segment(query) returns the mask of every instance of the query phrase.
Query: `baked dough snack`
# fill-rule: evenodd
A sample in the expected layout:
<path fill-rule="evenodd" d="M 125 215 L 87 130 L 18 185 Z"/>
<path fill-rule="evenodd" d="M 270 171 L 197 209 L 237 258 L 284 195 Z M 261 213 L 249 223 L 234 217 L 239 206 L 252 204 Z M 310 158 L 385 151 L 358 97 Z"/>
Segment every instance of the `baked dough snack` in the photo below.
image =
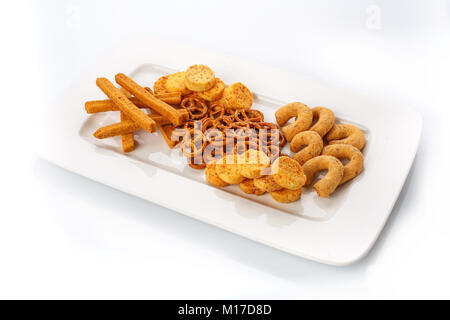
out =
<path fill-rule="evenodd" d="M 339 159 L 346 159 L 350 161 L 344 165 L 344 172 L 343 177 L 339 185 L 341 185 L 359 175 L 363 169 L 364 165 L 364 157 L 360 151 L 355 147 L 351 145 L 345 144 L 332 144 L 334 145 L 329 145 L 324 148 L 322 154 L 325 155 L 330 155 L 335 157 Z"/>
<path fill-rule="evenodd" d="M 87 101 L 85 104 L 85 109 L 88 114 L 111 111 L 118 111 L 120 110 L 116 104 L 111 100 L 96 100 L 92 101 Z M 181 93 L 163 93 L 156 95 L 156 99 L 157 98 L 166 103 L 172 105 L 178 105 L 181 101 Z M 145 104 L 138 99 L 134 97 L 129 97 L 128 99 L 139 108 L 150 108 Z"/>
<path fill-rule="evenodd" d="M 139 85 L 134 81 L 125 75 L 120 73 L 115 76 L 115 81 L 131 93 L 138 99 L 158 113 L 163 116 L 167 118 L 171 121 L 174 126 L 178 126 L 184 124 L 188 120 L 189 116 L 188 112 L 185 110 L 178 110 L 158 99 L 152 94 Z"/>
<path fill-rule="evenodd" d="M 126 134 L 134 132 L 142 129 L 142 127 L 138 124 L 132 120 L 123 120 L 123 121 L 102 127 L 97 130 L 93 135 L 99 139 L 103 139 Z M 154 120 L 158 125 L 165 125 L 171 123 L 167 119 L 159 115 L 149 114 L 151 115 L 147 115 Z"/>
<path fill-rule="evenodd" d="M 212 185 L 221 187 L 228 186 L 229 184 L 221 179 L 217 174 L 216 171 L 216 166 L 215 162 L 211 162 L 206 165 L 205 174 L 206 180 Z"/>
<path fill-rule="evenodd" d="M 230 154 L 221 159 L 217 161 L 215 166 L 216 172 L 220 179 L 230 184 L 237 184 L 243 181 L 246 178 L 240 174 L 239 163 L 240 163 L 238 155 L 234 154 Z"/>
<path fill-rule="evenodd" d="M 169 93 L 169 91 L 167 89 L 166 85 L 168 77 L 169 76 L 163 76 L 159 78 L 158 78 L 154 84 L 153 88 L 154 94 L 159 95 L 157 94 L 162 94 Z"/>
<path fill-rule="evenodd" d="M 276 191 L 270 192 L 271 197 L 276 201 L 282 203 L 289 203 L 297 201 L 301 198 L 302 192 L 302 188 L 300 188 L 296 190 L 283 189 Z"/>
<path fill-rule="evenodd" d="M 88 114 L 111 111 L 120 111 L 119 107 L 111 100 L 94 100 L 92 101 L 87 101 L 85 104 L 85 109 Z M 140 108 L 149 108 L 139 100 L 133 97 L 127 97 L 133 104 Z"/>
<path fill-rule="evenodd" d="M 263 195 L 265 192 L 257 188 L 254 184 L 254 180 L 252 179 L 246 179 L 239 183 L 239 187 L 244 193 L 257 195 L 258 196 Z"/>
<path fill-rule="evenodd" d="M 365 138 L 364 133 L 360 129 L 355 126 L 348 124 L 335 124 L 325 137 L 325 139 L 330 145 L 335 144 L 348 144 L 352 145 L 360 150 L 362 150 L 365 145 Z"/>
<path fill-rule="evenodd" d="M 231 85 L 225 89 L 223 94 L 222 101 L 225 107 L 229 109 L 250 109 L 253 103 L 253 96 L 250 90 L 246 86 L 239 82 Z"/>
<path fill-rule="evenodd" d="M 171 124 L 162 125 L 158 124 L 158 128 L 160 129 L 161 134 L 169 147 L 170 148 L 172 149 L 173 148 L 181 142 L 178 140 L 174 140 L 173 137 L 173 133 L 175 129 L 175 127 Z"/>
<path fill-rule="evenodd" d="M 304 131 L 295 135 L 290 144 L 290 150 L 297 153 L 292 158 L 302 165 L 307 161 L 321 154 L 323 147 L 323 141 L 321 137 L 317 132 L 313 131 Z"/>
<path fill-rule="evenodd" d="M 147 114 L 137 107 L 117 88 L 106 78 L 97 78 L 96 82 L 98 87 L 118 106 L 120 110 L 135 122 L 141 126 L 141 127 L 149 132 L 154 132 L 156 129 L 156 124 L 154 120 L 147 116 Z M 131 92 L 126 86 L 125 89 Z"/>
<path fill-rule="evenodd" d="M 123 151 L 127 153 L 133 151 L 135 148 L 135 144 L 134 135 L 132 131 L 131 133 L 129 133 L 122 135 L 121 140 L 122 138 L 122 145 Z M 121 121 L 129 120 L 129 117 L 127 116 L 122 112 L 120 112 L 120 115 Z"/>
<path fill-rule="evenodd" d="M 224 83 L 221 79 L 217 78 L 216 78 L 212 87 L 209 89 L 205 91 L 201 92 L 197 92 L 197 95 L 201 98 L 207 101 L 212 102 L 216 101 L 222 98 L 225 87 Z"/>
<path fill-rule="evenodd" d="M 273 178 L 276 183 L 282 187 L 291 190 L 296 190 L 300 188 L 304 185 L 306 181 L 306 177 L 303 172 L 302 167 L 298 162 L 291 158 L 287 156 L 282 156 L 275 160 L 272 166 Z"/>
<path fill-rule="evenodd" d="M 257 178 L 261 177 L 263 169 L 270 166 L 270 159 L 265 153 L 258 150 L 252 149 L 248 149 L 244 155 L 245 163 L 241 164 L 239 168 L 240 168 L 240 174 L 245 177 L 250 179 Z"/>
<path fill-rule="evenodd" d="M 333 111 L 327 108 L 323 107 L 316 107 L 312 109 L 313 117 L 313 122 L 316 121 L 316 123 L 308 130 L 317 132 L 321 137 L 325 136 L 325 134 L 329 132 L 333 126 L 335 122 L 335 116 Z"/>
<path fill-rule="evenodd" d="M 254 185 L 260 190 L 266 192 L 271 192 L 283 189 L 283 187 L 282 187 L 276 183 L 273 177 L 273 175 L 265 175 L 260 178 L 254 179 Z"/>
<path fill-rule="evenodd" d="M 131 152 L 135 147 L 134 132 L 143 129 L 154 132 L 156 124 L 168 146 L 172 148 L 179 144 L 189 166 L 195 169 L 205 169 L 205 177 L 209 184 L 220 187 L 237 184 L 242 192 L 259 196 L 269 192 L 274 200 L 281 203 L 290 203 L 301 199 L 303 187 L 311 184 L 319 171 L 327 170 L 326 174 L 313 185 L 319 197 L 329 197 L 338 186 L 354 178 L 364 169 L 364 157 L 360 151 L 365 145 L 364 133 L 355 126 L 335 123 L 334 112 L 324 107 L 311 108 L 300 102 L 289 103 L 276 111 L 275 115 L 277 123 L 264 122 L 264 114 L 260 111 L 251 109 L 253 98 L 251 91 L 239 81 L 226 88 L 224 82 L 216 77 L 209 67 L 202 65 L 192 65 L 188 70 L 161 77 L 154 84 L 153 89 L 141 86 L 125 75 L 120 73 L 114 79 L 122 88 L 118 89 L 105 78 L 97 78 L 97 84 L 110 99 L 85 102 L 86 113 L 118 111 L 120 115 L 120 122 L 99 128 L 93 135 L 100 139 L 121 135 L 123 152 Z M 296 154 L 292 157 L 282 152 L 287 140 L 290 144 L 290 150 Z M 340 161 L 344 159 L 350 160 L 345 165 Z"/>
<path fill-rule="evenodd" d="M 185 78 L 185 72 L 178 72 L 168 76 L 167 80 L 165 84 L 165 87 L 168 92 L 179 92 L 183 95 L 187 95 L 191 93 L 192 91 L 186 87 Z"/>
<path fill-rule="evenodd" d="M 185 74 L 185 83 L 187 88 L 195 92 L 200 92 L 205 91 L 210 89 L 214 86 L 215 82 L 215 76 L 213 71 L 208 67 L 204 65 L 193 65 L 188 68 Z"/>
<path fill-rule="evenodd" d="M 134 134 L 132 131 L 131 133 L 124 134 L 121 138 L 122 142 L 122 146 L 123 150 L 125 153 L 133 151 L 135 147 Z M 129 100 L 132 96 L 126 89 L 122 88 L 119 89 Z M 120 113 L 120 117 L 121 121 L 130 120 L 130 118 L 125 114 L 121 111 Z"/>
<path fill-rule="evenodd" d="M 303 165 L 303 170 L 307 178 L 305 185 L 311 184 L 314 178 L 317 173 L 323 170 L 329 170 L 326 174 L 321 180 L 314 184 L 314 188 L 319 196 L 322 197 L 328 198 L 330 194 L 334 192 L 339 185 L 342 179 L 344 172 L 344 168 L 341 162 L 335 157 L 326 155 L 322 155 L 309 160 Z"/>
<path fill-rule="evenodd" d="M 294 102 L 286 105 L 277 110 L 275 114 L 276 120 L 278 124 L 282 127 L 282 131 L 287 141 L 291 141 L 297 133 L 308 130 L 312 123 L 313 115 L 311 109 L 302 103 L 298 102 Z M 295 121 L 292 123 L 284 126 L 292 117 L 295 117 Z"/>

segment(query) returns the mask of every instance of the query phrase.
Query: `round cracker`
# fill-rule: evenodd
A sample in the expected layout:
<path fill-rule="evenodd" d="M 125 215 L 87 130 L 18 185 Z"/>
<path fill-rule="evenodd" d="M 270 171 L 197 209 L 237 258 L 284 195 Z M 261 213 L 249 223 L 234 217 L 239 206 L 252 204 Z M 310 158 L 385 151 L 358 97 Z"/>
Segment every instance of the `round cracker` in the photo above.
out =
<path fill-rule="evenodd" d="M 224 181 L 217 175 L 214 162 L 213 162 L 211 163 L 210 163 L 206 166 L 205 173 L 206 180 L 212 185 L 222 187 L 230 185 Z"/>
<path fill-rule="evenodd" d="M 196 92 L 200 92 L 205 91 L 210 89 L 214 86 L 215 82 L 215 76 L 213 71 L 208 67 L 204 65 L 193 65 L 187 69 L 186 73 L 186 77 L 185 79 L 187 88 L 191 90 Z"/>
<path fill-rule="evenodd" d="M 270 192 L 272 198 L 278 202 L 283 203 L 289 203 L 297 201 L 301 198 L 302 192 L 302 188 L 300 188 L 296 190 L 283 189 L 276 191 Z"/>
<path fill-rule="evenodd" d="M 235 154 L 231 154 L 217 161 L 215 168 L 216 172 L 220 179 L 230 184 L 237 184 L 243 181 L 245 178 L 240 174 L 238 156 Z"/>
<path fill-rule="evenodd" d="M 244 193 L 257 195 L 258 196 L 263 194 L 266 192 L 257 188 L 254 184 L 254 180 L 252 179 L 245 179 L 245 180 L 240 183 L 239 182 L 239 187 Z"/>
<path fill-rule="evenodd" d="M 217 78 L 216 78 L 213 86 L 211 89 L 201 92 L 197 93 L 199 97 L 205 100 L 212 102 L 219 100 L 222 98 L 225 87 L 224 83 L 221 79 Z"/>
<path fill-rule="evenodd" d="M 185 72 L 178 72 L 168 76 L 166 83 L 166 89 L 170 92 L 179 92 L 183 95 L 186 95 L 191 93 L 192 91 L 186 87 L 185 80 Z"/>
<path fill-rule="evenodd" d="M 274 162 L 272 167 L 273 177 L 276 183 L 284 188 L 291 190 L 296 190 L 302 187 L 306 182 L 306 176 L 303 172 L 302 167 L 297 161 L 287 156 L 281 156 Z"/>
<path fill-rule="evenodd" d="M 154 83 L 153 90 L 155 94 L 158 94 L 169 93 L 169 92 L 166 87 L 167 80 L 168 76 L 163 76 L 159 78 L 158 78 L 156 82 Z"/>
<path fill-rule="evenodd" d="M 274 180 L 272 175 L 267 175 L 260 178 L 254 179 L 254 183 L 255 187 L 256 187 L 262 191 L 267 192 L 271 192 L 283 189 L 283 187 L 279 186 Z"/>
<path fill-rule="evenodd" d="M 222 99 L 225 107 L 231 109 L 250 109 L 253 103 L 253 96 L 250 90 L 246 86 L 239 82 L 240 83 L 235 83 L 226 88 L 225 88 Z"/>
<path fill-rule="evenodd" d="M 270 167 L 270 159 L 265 153 L 258 150 L 250 149 L 245 152 L 245 163 L 240 165 L 240 173 L 245 177 L 251 179 L 256 178 L 260 178 L 262 175 L 261 171 L 265 168 Z"/>

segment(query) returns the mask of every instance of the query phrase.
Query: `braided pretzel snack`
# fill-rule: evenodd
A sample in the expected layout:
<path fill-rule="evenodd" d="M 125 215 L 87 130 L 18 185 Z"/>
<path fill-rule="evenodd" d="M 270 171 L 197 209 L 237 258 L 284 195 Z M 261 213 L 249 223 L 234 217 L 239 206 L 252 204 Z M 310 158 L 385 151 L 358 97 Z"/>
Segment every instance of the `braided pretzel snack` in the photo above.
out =
<path fill-rule="evenodd" d="M 298 102 L 294 102 L 286 105 L 277 110 L 275 114 L 276 120 L 278 124 L 282 127 L 282 131 L 286 139 L 290 142 L 294 137 L 298 133 L 309 129 L 313 120 L 313 115 L 311 109 L 302 103 Z M 292 117 L 295 117 L 295 121 L 291 124 L 284 126 Z"/>

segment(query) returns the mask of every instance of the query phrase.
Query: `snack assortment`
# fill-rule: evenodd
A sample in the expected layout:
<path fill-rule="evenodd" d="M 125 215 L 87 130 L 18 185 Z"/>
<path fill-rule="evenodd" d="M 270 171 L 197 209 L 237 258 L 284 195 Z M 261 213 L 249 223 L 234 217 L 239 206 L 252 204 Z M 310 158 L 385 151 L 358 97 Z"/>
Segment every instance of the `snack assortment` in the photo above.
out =
<path fill-rule="evenodd" d="M 205 179 L 212 185 L 220 187 L 236 184 L 243 193 L 260 196 L 268 192 L 274 200 L 283 203 L 298 201 L 301 197 L 303 188 L 313 183 L 314 179 L 320 171 L 327 170 L 326 174 L 313 186 L 319 196 L 328 197 L 341 185 L 357 176 L 363 170 L 364 158 L 360 150 L 366 145 L 364 133 L 353 125 L 335 124 L 335 115 L 330 109 L 323 107 L 310 108 L 301 102 L 290 103 L 275 111 L 276 123 L 265 122 L 262 111 L 253 109 L 253 95 L 245 85 L 239 82 L 226 87 L 223 81 L 216 77 L 212 69 L 203 65 L 193 65 L 184 72 L 178 72 L 156 79 L 152 89 L 140 85 L 122 73 L 116 75 L 115 80 L 119 88 L 105 78 L 98 78 L 96 83 L 109 99 L 85 102 L 85 109 L 88 114 L 111 111 L 119 111 L 121 121 L 100 128 L 93 134 L 98 140 L 121 135 L 123 152 L 131 152 L 135 149 L 134 132 L 143 129 L 152 134 L 158 129 L 170 149 L 179 146 L 189 166 L 194 169 L 205 169 Z M 288 141 L 292 157 L 281 152 Z M 340 159 L 348 160 L 345 166 Z"/>

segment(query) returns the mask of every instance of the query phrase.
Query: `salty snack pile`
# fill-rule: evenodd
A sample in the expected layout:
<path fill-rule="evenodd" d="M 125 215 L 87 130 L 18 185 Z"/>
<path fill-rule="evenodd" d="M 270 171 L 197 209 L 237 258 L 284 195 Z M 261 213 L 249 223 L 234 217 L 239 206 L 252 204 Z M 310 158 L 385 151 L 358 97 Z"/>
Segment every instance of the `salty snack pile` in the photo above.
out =
<path fill-rule="evenodd" d="M 244 84 L 238 82 L 226 87 L 223 81 L 215 76 L 213 70 L 203 65 L 193 65 L 184 72 L 178 72 L 156 79 L 152 89 L 140 85 L 122 73 L 116 75 L 115 80 L 119 88 L 106 78 L 98 78 L 96 83 L 109 99 L 85 102 L 85 109 L 88 114 L 111 111 L 119 111 L 121 121 L 100 128 L 92 135 L 99 139 L 121 136 L 123 152 L 132 152 L 135 148 L 134 132 L 142 129 L 153 134 L 158 128 L 169 148 L 180 146 L 189 166 L 194 169 L 205 169 L 205 178 L 210 184 L 220 187 L 237 184 L 244 193 L 260 196 L 268 192 L 274 200 L 283 203 L 293 202 L 300 199 L 304 187 L 312 184 L 319 196 L 328 197 L 341 185 L 357 176 L 363 170 L 364 158 L 360 151 L 365 145 L 364 133 L 353 125 L 335 124 L 335 115 L 330 109 L 323 107 L 310 108 L 301 102 L 290 103 L 275 111 L 276 123 L 265 122 L 263 112 L 253 109 L 253 94 Z M 328 171 L 318 182 L 314 183 L 315 176 L 324 169 Z M 281 152 L 288 141 L 292 157 Z M 348 160 L 344 166 L 340 159 Z"/>
<path fill-rule="evenodd" d="M 364 164 L 364 157 L 360 151 L 365 145 L 365 137 L 363 132 L 355 126 L 347 124 L 335 124 L 335 115 L 330 109 L 323 107 L 316 107 L 312 109 L 301 103 L 295 102 L 282 107 L 275 113 L 278 124 L 282 126 L 282 130 L 290 144 L 290 150 L 294 153 L 293 157 L 302 167 L 306 177 L 305 186 L 309 186 L 320 171 L 327 170 L 326 174 L 313 186 L 319 196 L 327 198 L 335 191 L 337 187 L 354 178 L 362 172 Z M 284 126 L 292 117 L 296 117 L 293 123 Z M 341 162 L 341 158 L 349 161 L 345 165 Z"/>

